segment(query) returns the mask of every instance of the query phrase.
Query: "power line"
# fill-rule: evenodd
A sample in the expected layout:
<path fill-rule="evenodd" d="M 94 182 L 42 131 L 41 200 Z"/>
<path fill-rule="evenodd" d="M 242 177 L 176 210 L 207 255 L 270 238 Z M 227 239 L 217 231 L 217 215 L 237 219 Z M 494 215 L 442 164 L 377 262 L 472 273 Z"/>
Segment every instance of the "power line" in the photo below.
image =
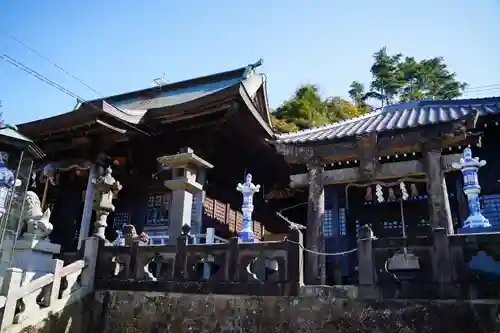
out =
<path fill-rule="evenodd" d="M 1 59 L 23 71 L 43 82 L 55 88 L 69 96 L 78 100 L 103 113 L 103 110 L 92 103 L 89 102 L 80 96 L 67 89 L 41 74 L 35 70 L 11 57 L 4 53 L 0 53 L 0 59 Z M 128 127 L 138 131 L 148 136 L 152 135 L 148 133 L 127 122 L 116 117 L 113 117 L 118 121 Z M 117 110 L 121 111 L 121 110 L 110 104 L 110 106 Z"/>
<path fill-rule="evenodd" d="M 75 76 L 60 66 L 56 63 L 49 59 L 39 52 L 30 46 L 14 36 L 4 30 L 2 30 L 3 34 L 7 36 L 13 40 L 26 48 L 35 54 L 63 72 L 67 75 L 71 77 L 78 82 L 97 94 L 104 98 L 105 96 L 87 84 L 81 79 Z"/>

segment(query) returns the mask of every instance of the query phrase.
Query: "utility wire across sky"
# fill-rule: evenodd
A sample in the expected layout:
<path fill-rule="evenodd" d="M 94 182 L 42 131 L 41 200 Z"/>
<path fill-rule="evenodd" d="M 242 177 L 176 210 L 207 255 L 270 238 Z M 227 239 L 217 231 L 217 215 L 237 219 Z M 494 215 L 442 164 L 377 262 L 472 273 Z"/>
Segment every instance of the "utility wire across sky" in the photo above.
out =
<path fill-rule="evenodd" d="M 87 101 L 70 90 L 41 74 L 37 71 L 4 53 L 0 53 L 0 58 L 10 64 L 25 72 L 43 82 L 57 89 L 67 95 L 75 99 L 79 102 L 85 103 L 96 109 L 102 111 L 102 109 Z M 35 49 L 11 34 L 4 30 L 0 31 L 6 36 L 27 49 L 42 59 L 58 69 L 93 92 L 99 95 L 100 97 L 105 98 L 105 96 L 88 84 L 45 56 Z M 468 87 L 463 90 L 463 95 L 468 95 L 472 94 L 500 92 L 500 83 L 496 84 L 484 85 L 482 86 Z M 151 135 L 126 122 L 119 120 L 129 127 L 133 128 L 148 135 Z M 122 111 L 112 105 L 110 105 L 117 110 Z"/>

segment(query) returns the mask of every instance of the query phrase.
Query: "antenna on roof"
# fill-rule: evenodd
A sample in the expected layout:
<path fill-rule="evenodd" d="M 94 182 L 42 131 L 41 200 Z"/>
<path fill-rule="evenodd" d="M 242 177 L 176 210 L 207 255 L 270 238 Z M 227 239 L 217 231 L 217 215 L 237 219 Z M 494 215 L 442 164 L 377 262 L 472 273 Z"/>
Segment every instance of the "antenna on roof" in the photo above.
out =
<path fill-rule="evenodd" d="M 167 84 L 167 80 L 165 80 L 166 73 L 163 73 L 161 77 L 153 79 L 153 86 L 161 87 L 162 86 L 166 84 Z"/>

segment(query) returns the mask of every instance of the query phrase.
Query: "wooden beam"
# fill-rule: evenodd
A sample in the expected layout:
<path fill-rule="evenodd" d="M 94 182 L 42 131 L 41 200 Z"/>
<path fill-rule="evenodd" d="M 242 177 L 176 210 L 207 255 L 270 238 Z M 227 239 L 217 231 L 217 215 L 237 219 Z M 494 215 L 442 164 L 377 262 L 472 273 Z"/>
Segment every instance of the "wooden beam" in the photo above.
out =
<path fill-rule="evenodd" d="M 369 134 L 371 135 L 362 136 L 357 139 L 358 152 L 360 157 L 360 165 L 359 170 L 361 179 L 366 180 L 371 180 L 376 177 L 381 165 L 378 159 L 379 155 L 378 136 L 375 134 Z"/>
<path fill-rule="evenodd" d="M 388 156 L 422 151 L 422 145 L 426 140 L 438 138 L 442 148 L 447 148 L 451 146 L 471 144 L 476 143 L 479 137 L 475 136 L 469 136 L 468 126 L 473 126 L 474 122 L 468 118 L 454 122 L 436 125 L 427 128 L 401 131 L 396 133 L 381 135 L 382 134 L 356 137 L 351 137 L 348 141 L 324 143 L 313 143 L 289 144 L 273 143 L 279 153 L 283 155 L 288 163 L 293 164 L 306 164 L 313 156 L 321 159 L 326 163 L 366 158 L 363 154 L 363 149 L 360 149 L 360 145 L 373 143 L 376 137 L 376 148 L 378 151 L 378 156 Z"/>
<path fill-rule="evenodd" d="M 411 160 L 413 161 L 408 161 L 382 164 L 376 178 L 379 179 L 383 179 L 398 178 L 408 176 L 420 176 L 425 175 L 425 171 L 423 163 L 419 160 Z M 359 167 L 323 171 L 324 184 L 326 185 L 348 183 L 354 182 L 362 180 Z M 290 188 L 299 188 L 308 186 L 308 174 L 304 173 L 302 174 L 290 175 Z M 457 161 L 462 157 L 461 154 L 452 154 L 448 155 L 444 155 L 442 161 L 442 166 L 445 172 L 452 171 L 451 164 Z"/>

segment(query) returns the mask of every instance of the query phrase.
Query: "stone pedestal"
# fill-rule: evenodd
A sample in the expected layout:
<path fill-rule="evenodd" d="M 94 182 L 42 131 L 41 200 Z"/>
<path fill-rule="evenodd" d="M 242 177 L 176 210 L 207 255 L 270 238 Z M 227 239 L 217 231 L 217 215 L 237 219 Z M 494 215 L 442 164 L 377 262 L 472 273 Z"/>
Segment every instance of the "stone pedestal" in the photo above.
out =
<path fill-rule="evenodd" d="M 192 221 L 192 211 L 193 195 L 203 191 L 203 184 L 198 183 L 198 173 L 203 168 L 208 169 L 213 168 L 213 165 L 194 154 L 193 150 L 189 148 L 184 148 L 178 154 L 159 157 L 158 161 L 164 168 L 168 168 L 172 170 L 172 179 L 165 182 L 165 186 L 172 190 L 172 199 L 171 208 L 169 216 L 170 223 L 168 232 L 170 244 L 175 244 L 178 238 L 182 233 L 181 229 L 185 225 L 191 227 Z M 197 226 L 192 229 L 201 230 L 201 225 Z"/>
<path fill-rule="evenodd" d="M 48 240 L 28 239 L 21 239 L 16 242 L 14 250 L 12 262 L 12 267 L 23 269 L 23 277 L 22 284 L 28 283 L 31 281 L 49 273 L 53 273 L 54 269 L 54 263 L 53 256 L 60 253 L 60 245 L 52 243 Z"/>

